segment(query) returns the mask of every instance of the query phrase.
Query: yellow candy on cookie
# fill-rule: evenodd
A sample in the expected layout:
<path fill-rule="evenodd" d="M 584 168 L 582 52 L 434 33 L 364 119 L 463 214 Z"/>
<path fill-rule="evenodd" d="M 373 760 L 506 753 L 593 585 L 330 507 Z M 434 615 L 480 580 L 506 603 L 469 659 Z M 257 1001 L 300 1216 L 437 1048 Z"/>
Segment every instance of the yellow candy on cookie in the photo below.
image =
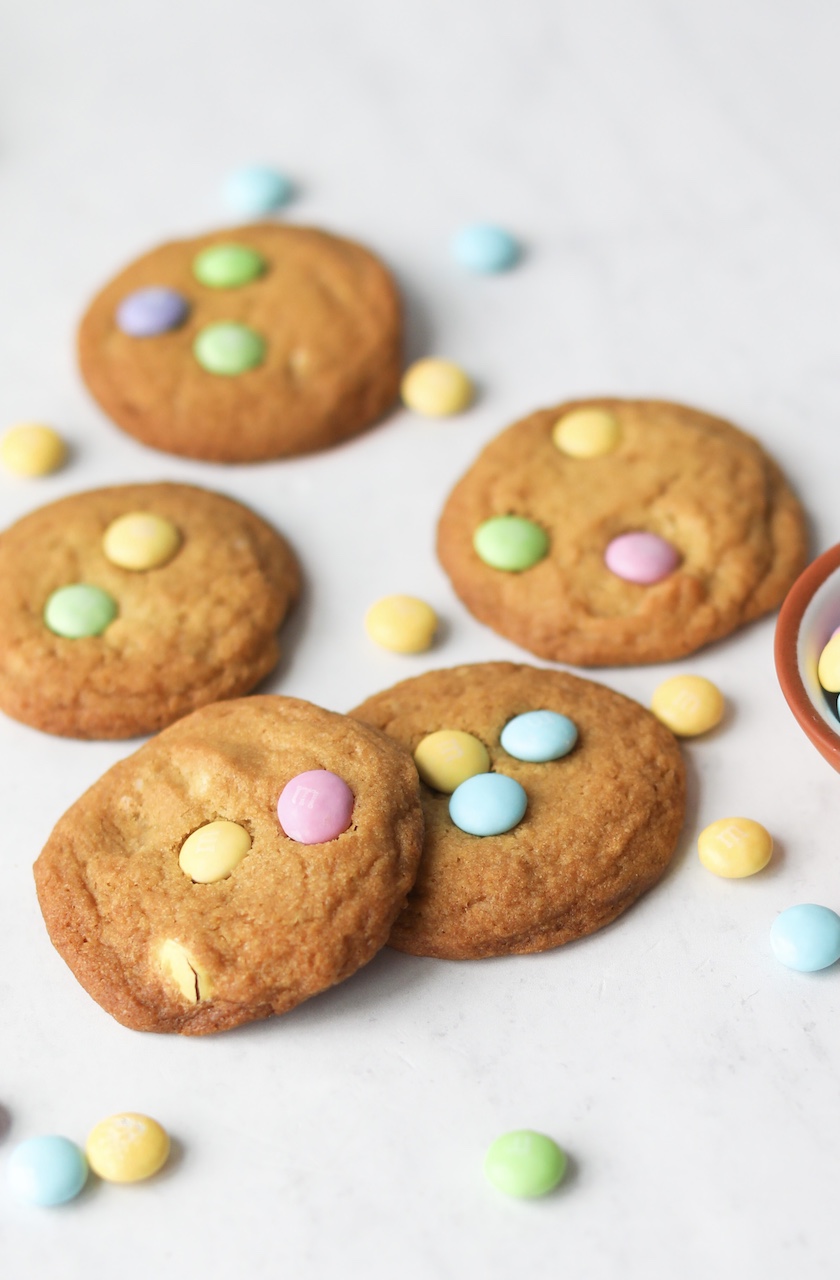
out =
<path fill-rule="evenodd" d="M 196 883 L 214 883 L 228 877 L 250 851 L 252 843 L 250 833 L 239 824 L 226 820 L 216 820 L 199 827 L 189 835 L 182 845 L 179 854 L 179 864 L 182 871 Z"/>
<path fill-rule="evenodd" d="M 721 721 L 725 707 L 724 698 L 717 686 L 704 677 L 693 675 L 680 675 L 668 679 L 658 686 L 653 695 L 651 706 L 652 713 L 677 736 L 690 737 L 706 733 Z"/>
<path fill-rule="evenodd" d="M 490 768 L 490 756 L 484 744 L 472 734 L 456 730 L 439 730 L 423 738 L 414 751 L 414 760 L 421 779 L 434 789 L 450 795 L 466 780 L 476 775 L 488 772 Z"/>
<path fill-rule="evenodd" d="M 66 460 L 67 450 L 65 441 L 52 427 L 37 423 L 23 423 L 10 428 L 0 440 L 0 461 L 6 470 L 19 477 L 34 478 L 49 474 L 59 469 Z"/>
<path fill-rule="evenodd" d="M 170 1154 L 170 1138 L 160 1124 L 151 1118 L 139 1113 L 128 1112 L 110 1116 L 95 1126 L 87 1139 L 86 1154 L 91 1169 L 103 1180 L 121 1183 L 136 1182 L 150 1177 L 161 1169 Z"/>
<path fill-rule="evenodd" d="M 431 646 L 437 626 L 437 615 L 430 605 L 417 598 L 405 595 L 392 595 L 378 600 L 368 610 L 365 617 L 365 628 L 368 636 L 374 643 L 393 652 L 409 654 L 423 652 Z"/>
<path fill-rule="evenodd" d="M 612 452 L 617 448 L 621 438 L 621 430 L 616 416 L 604 408 L 584 407 L 569 411 L 556 422 L 552 434 L 553 443 L 563 453 L 572 457 L 585 459 L 603 456 Z"/>
<path fill-rule="evenodd" d="M 117 518 L 108 526 L 103 537 L 103 551 L 108 560 L 119 567 L 136 571 L 142 571 L 160 567 L 170 561 L 180 547 L 181 537 L 177 527 L 168 519 L 149 512 L 131 512 Z"/>

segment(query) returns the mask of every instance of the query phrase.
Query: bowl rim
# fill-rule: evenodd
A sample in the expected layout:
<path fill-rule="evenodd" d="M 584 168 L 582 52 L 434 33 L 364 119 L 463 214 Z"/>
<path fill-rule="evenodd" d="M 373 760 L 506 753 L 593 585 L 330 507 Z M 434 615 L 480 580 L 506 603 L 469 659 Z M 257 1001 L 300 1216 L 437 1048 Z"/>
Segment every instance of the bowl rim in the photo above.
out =
<path fill-rule="evenodd" d="M 804 614 L 814 594 L 830 575 L 840 569 L 840 542 L 821 554 L 805 568 L 795 582 L 782 604 L 777 621 L 774 639 L 774 655 L 777 677 L 784 697 L 797 722 L 826 758 L 840 768 L 840 721 L 836 732 L 816 711 L 803 681 L 798 660 L 798 645 L 800 628 Z"/>

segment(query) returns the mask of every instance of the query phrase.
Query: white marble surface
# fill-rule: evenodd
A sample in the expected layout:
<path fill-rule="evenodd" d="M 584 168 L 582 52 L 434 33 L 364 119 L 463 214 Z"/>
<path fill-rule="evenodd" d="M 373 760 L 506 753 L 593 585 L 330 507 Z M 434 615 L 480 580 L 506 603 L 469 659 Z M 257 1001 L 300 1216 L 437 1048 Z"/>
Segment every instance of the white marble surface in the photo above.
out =
<path fill-rule="evenodd" d="M 482 443 L 519 414 L 578 392 L 650 394 L 686 400 L 732 417 L 771 447 L 807 501 L 817 552 L 838 539 L 840 179 L 836 153 L 838 12 L 833 2 L 785 0 L 604 0 L 263 2 L 4 0 L 0 65 L 0 426 L 33 416 L 58 423 L 75 444 L 72 467 L 37 484 L 0 478 L 3 523 L 60 494 L 126 479 L 185 478 L 238 494 L 276 522 L 299 547 L 311 588 L 271 687 L 342 710 L 406 674 L 463 661 L 523 656 L 466 615 L 433 559 L 433 527 L 442 496 Z M 57 1131 L 77 1139 L 112 1110 L 145 1109 L 172 1129 L 179 1151 L 167 1175 L 134 1189 L 100 1185 L 60 1211 L 22 1209 L 0 1188 L 0 1271 L 6 1277 L 363 1277 L 367 1280 L 569 1275 L 581 1280 L 835 1275 L 840 972 L 798 975 L 774 963 L 767 932 L 778 910 L 801 900 L 840 906 L 836 826 L 840 781 L 799 732 L 774 682 L 771 618 L 679 665 L 600 672 L 605 682 L 645 702 L 663 675 L 690 668 L 716 680 L 732 702 L 728 720 L 711 738 L 687 746 L 692 800 L 681 849 L 667 880 L 607 932 L 549 955 L 456 965 L 384 953 L 361 975 L 283 1019 L 202 1041 L 132 1034 L 111 1021 L 84 993 L 49 946 L 35 903 L 30 866 L 55 819 L 128 745 L 56 741 L 2 719 L 3 811 L 0 975 L 3 1133 L 0 1161 L 28 1134 Z M 399 413 L 344 449 L 294 462 L 227 470 L 153 454 L 113 430 L 85 394 L 74 368 L 73 327 L 89 292 L 126 260 L 163 237 L 225 222 L 217 193 L 229 167 L 259 158 L 279 163 L 300 182 L 290 217 L 354 234 L 378 247 L 397 270 L 409 301 L 411 354 L 445 352 L 475 373 L 483 395 L 463 419 L 439 424 Z M 572 1174 L 561 1193 L 532 1205 L 505 1200 L 483 1182 L 482 1154 L 497 1134 L 520 1125 L 549 1131 L 572 1153 Z M 392 589 L 426 596 L 446 620 L 446 641 L 432 654 L 406 660 L 372 650 L 360 627 L 365 605 Z M 736 812 L 759 818 L 778 839 L 774 864 L 753 882 L 720 882 L 696 862 L 695 835 L 706 822 Z M 469 218 L 494 218 L 520 233 L 529 249 L 521 269 L 495 281 L 463 277 L 446 258 L 449 232 Z"/>

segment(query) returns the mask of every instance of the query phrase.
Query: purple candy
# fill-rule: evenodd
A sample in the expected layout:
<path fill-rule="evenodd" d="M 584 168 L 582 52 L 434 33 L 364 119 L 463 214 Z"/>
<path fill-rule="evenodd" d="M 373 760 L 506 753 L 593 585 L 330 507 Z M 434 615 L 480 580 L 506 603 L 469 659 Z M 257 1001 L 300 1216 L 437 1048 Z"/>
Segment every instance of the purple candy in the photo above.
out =
<path fill-rule="evenodd" d="M 285 785 L 278 802 L 278 817 L 284 833 L 295 841 L 306 844 L 321 843 L 334 839 L 350 826 L 354 804 L 354 796 L 347 783 L 337 775 L 327 770 L 313 770 L 297 775 Z"/>
<path fill-rule="evenodd" d="M 680 555 L 673 545 L 657 535 L 642 530 L 621 535 L 611 541 L 605 552 L 605 563 L 613 573 L 625 580 L 643 585 L 652 585 L 667 577 L 680 563 Z"/>
<path fill-rule="evenodd" d="M 181 325 L 187 317 L 189 308 L 187 300 L 175 290 L 161 286 L 151 286 L 127 295 L 120 303 L 116 315 L 116 323 L 122 332 L 131 337 L 147 337 L 165 333 Z"/>

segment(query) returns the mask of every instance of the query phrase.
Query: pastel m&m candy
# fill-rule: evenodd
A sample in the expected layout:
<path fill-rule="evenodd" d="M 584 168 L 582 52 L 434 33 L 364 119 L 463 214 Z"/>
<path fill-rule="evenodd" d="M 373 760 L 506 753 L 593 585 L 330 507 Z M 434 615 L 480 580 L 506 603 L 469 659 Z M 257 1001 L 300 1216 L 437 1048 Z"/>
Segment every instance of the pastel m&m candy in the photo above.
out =
<path fill-rule="evenodd" d="M 430 605 L 417 598 L 404 595 L 392 595 L 378 600 L 368 610 L 365 617 L 365 629 L 370 639 L 385 649 L 406 654 L 423 652 L 431 646 L 437 626 L 437 615 Z"/>
<path fill-rule="evenodd" d="M 480 559 L 490 567 L 507 572 L 521 572 L 534 566 L 548 554 L 549 546 L 548 536 L 541 526 L 524 517 L 513 515 L 502 515 L 485 520 L 475 531 L 473 539 L 474 548 Z"/>
<path fill-rule="evenodd" d="M 422 359 L 411 365 L 402 379 L 401 390 L 402 399 L 407 408 L 426 416 L 448 416 L 460 413 L 471 403 L 473 396 L 472 383 L 465 371 L 451 361 L 432 357 Z"/>
<path fill-rule="evenodd" d="M 123 298 L 118 307 L 115 318 L 117 327 L 127 336 L 139 338 L 158 336 L 181 326 L 186 319 L 189 311 L 189 304 L 186 298 L 175 290 L 164 286 L 149 286 L 135 291 Z"/>
<path fill-rule="evenodd" d="M 822 650 L 818 662 L 818 679 L 824 690 L 831 692 L 840 692 L 840 634 L 834 634 Z"/>
<path fill-rule="evenodd" d="M 527 806 L 527 794 L 519 782 L 505 775 L 494 773 L 482 773 L 474 776 L 461 783 L 451 795 L 449 807 L 450 817 L 457 827 L 469 834 L 480 836 L 489 836 L 502 834 L 512 829 L 523 819 Z"/>
<path fill-rule="evenodd" d="M 321 843 L 335 839 L 350 826 L 354 804 L 354 795 L 345 781 L 330 771 L 324 770 L 312 770 L 297 775 L 288 782 L 281 793 L 278 803 L 278 816 L 282 829 L 289 838 L 304 844 Z"/>
<path fill-rule="evenodd" d="M 718 820 L 705 828 L 698 838 L 698 852 L 700 860 L 706 869 L 723 878 L 745 878 L 762 870 L 770 860 L 773 850 L 773 841 L 771 835 L 760 823 L 747 818 L 733 817 Z"/>
<path fill-rule="evenodd" d="M 293 184 L 286 174 L 266 166 L 252 165 L 237 169 L 229 174 L 224 184 L 224 198 L 227 205 L 240 215 L 250 218 L 265 215 L 286 204 L 292 196 Z"/>
<path fill-rule="evenodd" d="M 266 346 L 262 337 L 247 326 L 232 322 L 219 322 L 206 327 L 198 333 L 193 344 L 193 353 L 200 366 L 210 373 L 222 376 L 236 376 L 261 364 L 265 357 Z"/>
<path fill-rule="evenodd" d="M 154 513 L 142 512 L 130 512 L 114 520 L 108 527 L 103 537 L 103 550 L 107 559 L 119 567 L 131 570 L 141 571 L 160 567 L 172 559 L 180 545 L 181 539 L 178 529 L 171 521 Z"/>
<path fill-rule="evenodd" d="M 67 448 L 64 439 L 50 426 L 38 423 L 21 423 L 9 429 L 0 440 L 0 461 L 5 469 L 16 476 L 34 478 L 52 473 L 60 468 L 66 460 Z"/>
<path fill-rule="evenodd" d="M 262 254 L 247 246 L 232 244 L 211 245 L 199 253 L 193 261 L 193 273 L 198 282 L 213 289 L 226 289 L 238 287 L 252 282 L 264 273 L 267 264 Z"/>
<path fill-rule="evenodd" d="M 128 1112 L 111 1116 L 98 1123 L 88 1136 L 86 1147 L 87 1160 L 92 1170 L 103 1180 L 120 1183 L 131 1183 L 151 1177 L 163 1167 L 170 1153 L 170 1138 L 161 1125 L 149 1117 L 139 1113 Z"/>
<path fill-rule="evenodd" d="M 724 699 L 717 686 L 704 677 L 693 675 L 681 675 L 670 678 L 658 686 L 653 695 L 651 709 L 654 715 L 676 735 L 688 737 L 705 733 L 720 723 L 724 710 Z"/>
<path fill-rule="evenodd" d="M 76 639 L 97 636 L 103 633 L 117 615 L 117 604 L 109 594 L 97 586 L 79 583 L 65 586 L 54 591 L 47 600 L 44 610 L 44 621 L 49 630 L 64 638 Z"/>
<path fill-rule="evenodd" d="M 181 846 L 178 865 L 195 883 L 213 883 L 228 877 L 246 856 L 251 847 L 251 837 L 248 831 L 239 824 L 226 820 L 216 820 L 200 827 L 190 834 Z"/>
<path fill-rule="evenodd" d="M 478 223 L 462 227 L 453 237 L 450 248 L 454 260 L 464 269 L 481 274 L 495 274 L 511 268 L 517 261 L 520 255 L 520 247 L 514 236 L 502 228 L 491 224 Z"/>
<path fill-rule="evenodd" d="M 530 762 L 547 762 L 563 757 L 571 751 L 577 741 L 578 731 L 573 721 L 562 714 L 547 710 L 535 710 L 515 717 L 507 723 L 501 734 L 501 745 L 508 754 L 519 760 Z"/>
<path fill-rule="evenodd" d="M 605 553 L 605 562 L 610 571 L 624 580 L 642 585 L 651 585 L 659 582 L 669 575 L 680 563 L 680 555 L 674 546 L 656 534 L 644 531 L 633 531 L 618 536 L 609 543 Z"/>
<path fill-rule="evenodd" d="M 414 751 L 414 761 L 421 779 L 429 786 L 446 794 L 450 794 L 467 779 L 479 773 L 486 773 L 490 768 L 490 756 L 484 744 L 475 736 L 459 730 L 438 730 L 424 737 Z"/>
<path fill-rule="evenodd" d="M 840 915 L 827 907 L 815 904 L 799 904 L 782 911 L 773 924 L 770 931 L 771 945 L 776 958 L 788 967 L 803 972 L 813 972 L 832 966 L 840 957 Z"/>
<path fill-rule="evenodd" d="M 621 430 L 616 416 L 608 410 L 596 407 L 584 407 L 571 410 L 558 420 L 552 431 L 552 439 L 558 450 L 570 457 L 588 459 L 606 455 L 616 450 L 621 438 Z"/>
<path fill-rule="evenodd" d="M 27 1203 L 42 1206 L 53 1206 L 67 1202 L 79 1194 L 87 1181 L 88 1167 L 84 1154 L 76 1144 L 61 1135 L 40 1135 L 25 1140 L 12 1151 L 7 1164 L 7 1181 L 13 1196 Z"/>
<path fill-rule="evenodd" d="M 567 1171 L 567 1158 L 564 1152 L 550 1137 L 528 1129 L 509 1132 L 496 1139 L 489 1149 L 485 1161 L 485 1174 L 491 1184 L 504 1193 L 517 1198 L 531 1198 L 545 1195 L 559 1185 Z"/>

